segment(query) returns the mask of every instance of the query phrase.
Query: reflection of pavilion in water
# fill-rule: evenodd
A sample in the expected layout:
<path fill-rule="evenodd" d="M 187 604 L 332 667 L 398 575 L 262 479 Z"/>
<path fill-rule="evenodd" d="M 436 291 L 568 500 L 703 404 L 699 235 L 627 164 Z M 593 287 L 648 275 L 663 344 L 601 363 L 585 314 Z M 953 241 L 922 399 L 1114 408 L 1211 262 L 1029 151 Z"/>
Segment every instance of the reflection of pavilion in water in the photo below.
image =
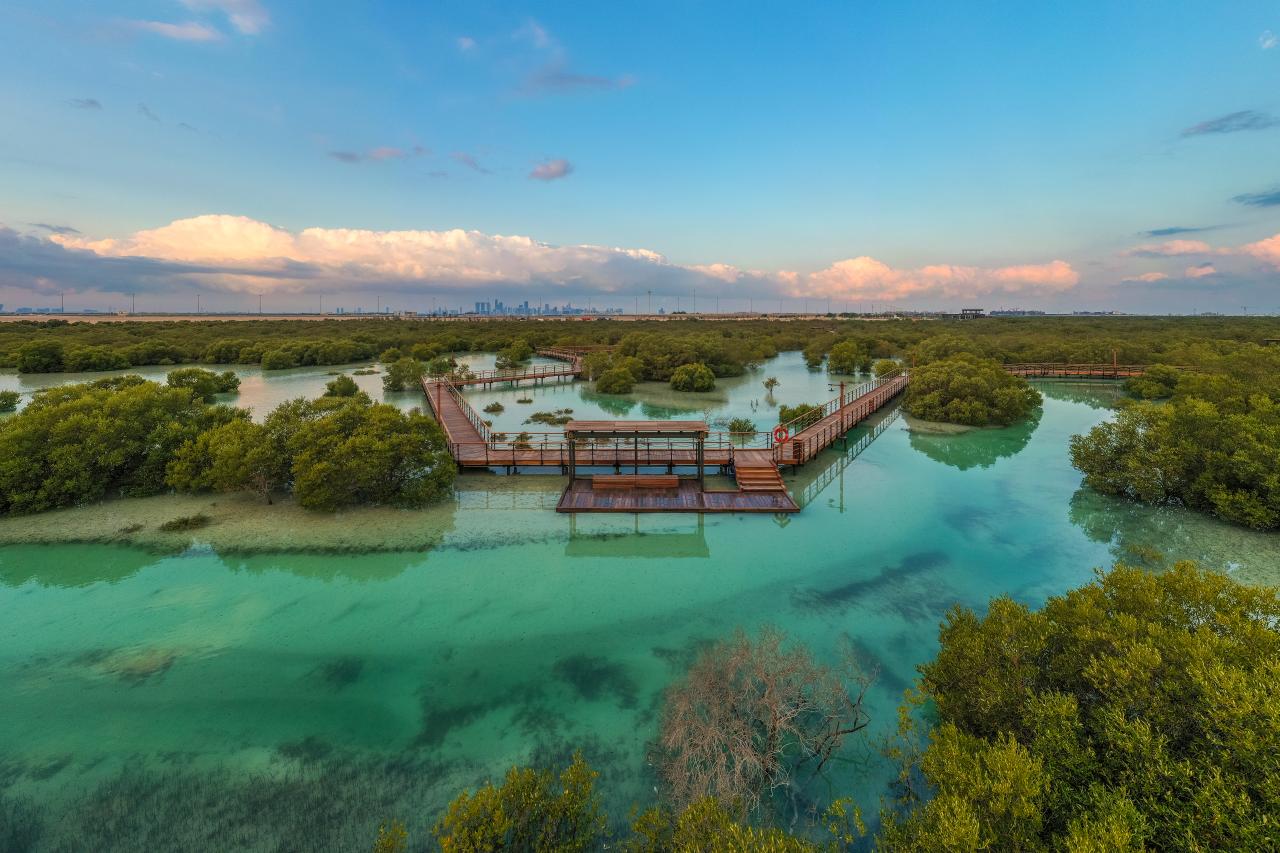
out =
<path fill-rule="evenodd" d="M 635 514 L 629 530 L 611 524 L 604 529 L 594 523 L 592 532 L 580 531 L 577 514 L 569 514 L 569 538 L 565 548 L 565 557 L 605 558 L 609 557 L 677 559 L 682 558 L 710 558 L 710 549 L 705 537 L 705 516 L 700 513 L 694 515 L 696 523 L 692 530 L 678 530 L 664 529 L 650 532 L 642 529 L 640 514 Z"/>
<path fill-rule="evenodd" d="M 576 514 L 568 514 L 568 540 L 565 547 L 566 557 L 623 558 L 710 558 L 711 552 L 705 534 L 705 518 L 701 513 L 688 515 L 689 523 L 674 523 L 671 515 L 658 516 L 637 514 L 594 515 L 581 518 Z M 561 495 L 563 480 L 558 477 L 539 477 L 519 478 L 519 487 L 502 488 L 510 482 L 508 478 L 496 477 L 477 488 L 457 490 L 458 510 L 515 511 L 554 509 Z"/>

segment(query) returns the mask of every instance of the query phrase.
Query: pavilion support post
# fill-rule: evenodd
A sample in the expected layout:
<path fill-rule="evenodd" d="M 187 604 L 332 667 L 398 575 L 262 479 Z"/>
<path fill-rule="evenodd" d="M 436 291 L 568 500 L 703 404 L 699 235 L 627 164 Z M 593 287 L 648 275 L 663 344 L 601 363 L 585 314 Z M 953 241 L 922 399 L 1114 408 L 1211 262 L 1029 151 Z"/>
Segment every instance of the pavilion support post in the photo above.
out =
<path fill-rule="evenodd" d="M 705 439 L 703 435 L 699 434 L 696 439 L 696 461 L 698 481 L 700 490 L 704 486 L 705 480 L 704 466 L 705 458 L 704 451 Z"/>
<path fill-rule="evenodd" d="M 568 444 L 568 465 L 569 485 L 572 486 L 576 476 L 576 441 L 573 435 L 566 436 Z"/>

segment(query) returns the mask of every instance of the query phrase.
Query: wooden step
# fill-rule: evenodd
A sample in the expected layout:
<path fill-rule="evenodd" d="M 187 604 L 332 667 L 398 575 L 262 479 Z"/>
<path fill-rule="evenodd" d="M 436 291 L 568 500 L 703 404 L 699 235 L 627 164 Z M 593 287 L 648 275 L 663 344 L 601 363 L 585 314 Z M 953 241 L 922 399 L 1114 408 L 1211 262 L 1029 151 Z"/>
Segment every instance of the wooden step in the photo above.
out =
<path fill-rule="evenodd" d="M 778 469 L 768 458 L 748 457 L 744 454 L 735 463 L 734 471 L 739 490 L 743 492 L 785 492 L 785 487 Z"/>

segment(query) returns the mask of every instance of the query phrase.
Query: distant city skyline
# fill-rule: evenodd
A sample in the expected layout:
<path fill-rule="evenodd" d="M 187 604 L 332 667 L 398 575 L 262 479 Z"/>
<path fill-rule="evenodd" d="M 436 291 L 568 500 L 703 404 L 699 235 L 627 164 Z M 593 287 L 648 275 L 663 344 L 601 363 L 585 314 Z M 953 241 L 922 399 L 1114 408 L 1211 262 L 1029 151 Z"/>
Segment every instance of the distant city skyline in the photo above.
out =
<path fill-rule="evenodd" d="M 0 7 L 0 90 L 7 118 L 0 145 L 0 301 L 9 307 L 88 309 L 158 311 L 256 311 L 366 310 L 378 304 L 421 313 L 486 303 L 593 306 L 624 311 L 722 310 L 835 311 L 994 309 L 1252 314 L 1280 313 L 1280 8 L 1274 2 L 1052 5 L 897 3 L 744 8 L 739 4 L 637 4 L 585 10 L 573 4 L 312 4 L 279 0 L 127 0 L 104 7 L 74 0 L 15 0 Z"/>

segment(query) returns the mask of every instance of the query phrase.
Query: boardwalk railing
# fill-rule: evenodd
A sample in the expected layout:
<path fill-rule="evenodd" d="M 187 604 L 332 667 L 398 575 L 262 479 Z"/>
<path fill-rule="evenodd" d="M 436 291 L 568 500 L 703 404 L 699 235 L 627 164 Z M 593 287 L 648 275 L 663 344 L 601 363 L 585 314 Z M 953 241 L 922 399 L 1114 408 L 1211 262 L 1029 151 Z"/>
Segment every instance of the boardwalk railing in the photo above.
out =
<path fill-rule="evenodd" d="M 439 395 L 446 394 L 456 403 L 459 409 L 479 434 L 482 439 L 486 442 L 490 440 L 491 432 L 490 427 L 480 415 L 465 399 L 452 383 L 442 378 L 427 378 L 423 377 L 422 386 L 430 406 L 438 421 L 444 426 L 443 412 L 441 412 L 442 402 Z"/>
<path fill-rule="evenodd" d="M 423 377 L 422 386 L 430 406 L 446 433 L 450 452 L 459 465 L 470 467 L 567 467 L 569 463 L 569 442 L 562 432 L 496 432 L 467 401 L 451 377 Z M 798 430 L 791 440 L 778 446 L 771 432 L 734 433 L 725 431 L 709 432 L 703 444 L 703 461 L 705 466 L 720 467 L 733 465 L 736 450 L 772 449 L 775 462 L 796 465 L 806 462 L 901 391 L 909 380 L 904 373 L 868 381 L 784 426 Z M 574 449 L 578 466 L 689 467 L 697 464 L 696 441 L 688 437 L 622 438 L 578 439 Z M 578 369 L 580 355 L 575 351 L 563 350 L 574 370 Z"/>
<path fill-rule="evenodd" d="M 842 396 L 829 401 L 817 410 L 808 412 L 783 425 L 794 434 L 789 441 L 774 448 L 774 459 L 780 464 L 798 465 L 810 459 L 835 441 L 905 388 L 909 380 L 907 375 L 899 372 L 863 383 L 848 390 Z"/>
<path fill-rule="evenodd" d="M 582 372 L 582 358 L 591 352 L 606 351 L 611 347 L 548 347 L 535 350 L 537 355 L 565 363 L 554 365 L 532 365 L 525 367 L 482 370 L 478 371 L 460 370 L 436 377 L 457 386 L 483 384 L 487 385 L 530 380 L 565 377 L 574 378 Z"/>
<path fill-rule="evenodd" d="M 1015 363 L 1002 365 L 1006 372 L 1025 377 L 1066 377 L 1126 378 L 1144 375 L 1148 369 L 1146 365 L 1130 365 L 1110 363 Z"/>
<path fill-rule="evenodd" d="M 845 390 L 841 397 L 833 398 L 818 409 L 807 412 L 783 424 L 787 429 L 789 433 L 796 433 L 818 422 L 853 400 L 870 392 L 901 375 L 900 371 L 880 378 L 874 379 Z"/>
<path fill-rule="evenodd" d="M 464 466 L 475 467 L 567 467 L 569 463 L 569 441 L 560 433 L 522 433 L 512 437 L 499 437 L 484 441 L 450 441 L 450 453 Z M 579 467 L 624 466 L 651 467 L 688 467 L 696 465 L 696 445 L 691 439 L 657 438 L 636 440 L 620 438 L 594 441 L 579 440 L 575 448 L 576 463 Z M 708 466 L 726 466 L 732 463 L 735 446 L 727 433 L 711 433 L 704 443 L 704 464 Z"/>

